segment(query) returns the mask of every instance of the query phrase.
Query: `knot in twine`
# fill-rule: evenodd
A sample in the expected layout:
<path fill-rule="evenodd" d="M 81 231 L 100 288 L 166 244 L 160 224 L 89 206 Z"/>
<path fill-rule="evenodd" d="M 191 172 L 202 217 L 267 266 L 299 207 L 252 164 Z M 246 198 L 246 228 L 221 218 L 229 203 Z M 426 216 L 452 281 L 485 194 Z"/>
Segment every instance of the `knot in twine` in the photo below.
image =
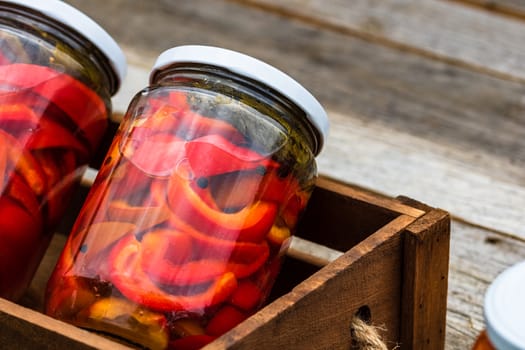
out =
<path fill-rule="evenodd" d="M 371 325 L 367 323 L 356 315 L 352 319 L 351 325 L 352 347 L 353 350 L 388 350 L 379 333 L 380 330 L 385 330 L 378 327 Z"/>

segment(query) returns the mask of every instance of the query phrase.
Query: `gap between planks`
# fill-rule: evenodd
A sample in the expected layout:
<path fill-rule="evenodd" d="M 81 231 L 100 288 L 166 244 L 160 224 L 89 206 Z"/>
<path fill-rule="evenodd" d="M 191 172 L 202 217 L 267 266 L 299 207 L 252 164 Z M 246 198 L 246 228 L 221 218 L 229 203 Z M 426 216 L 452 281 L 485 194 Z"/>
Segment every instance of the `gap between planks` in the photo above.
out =
<path fill-rule="evenodd" d="M 331 112 L 332 133 L 327 140 L 325 149 L 318 158 L 319 169 L 334 178 L 357 184 L 376 193 L 392 197 L 403 195 L 414 198 L 431 206 L 445 209 L 457 220 L 522 240 L 525 238 L 525 218 L 521 210 L 525 205 L 525 189 L 522 169 L 504 160 L 479 152 L 468 152 L 450 147 L 390 129 L 386 126 L 371 122 L 364 122 L 350 115 L 343 115 Z"/>
<path fill-rule="evenodd" d="M 468 6 L 472 6 L 480 8 L 497 13 L 502 15 L 507 16 L 521 20 L 525 20 L 525 3 L 521 0 L 458 0 L 447 0 L 447 1 L 460 3 Z"/>
<path fill-rule="evenodd" d="M 525 23 L 509 20 L 478 9 L 441 1 L 399 0 L 391 0 L 372 3 L 368 0 L 354 0 L 350 2 L 344 0 L 327 2 L 320 0 L 305 1 L 299 0 L 226 0 L 300 21 L 342 34 L 356 37 L 390 47 L 502 79 L 525 83 L 525 72 L 523 64 L 525 60 L 525 50 L 521 42 L 525 42 Z M 480 40 L 480 28 L 483 28 L 483 37 L 488 40 Z"/>

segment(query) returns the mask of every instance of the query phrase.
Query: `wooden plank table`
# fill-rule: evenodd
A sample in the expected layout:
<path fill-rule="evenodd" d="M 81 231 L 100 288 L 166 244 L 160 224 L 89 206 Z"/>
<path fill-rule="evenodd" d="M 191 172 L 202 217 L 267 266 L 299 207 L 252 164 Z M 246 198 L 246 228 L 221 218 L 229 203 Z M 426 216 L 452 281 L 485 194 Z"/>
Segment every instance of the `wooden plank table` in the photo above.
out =
<path fill-rule="evenodd" d="M 89 14 L 112 34 L 124 48 L 130 64 L 129 75 L 114 103 L 117 111 L 124 111 L 132 95 L 147 84 L 147 74 L 158 53 L 173 46 L 185 44 L 207 44 L 234 49 L 260 58 L 290 74 L 310 90 L 328 110 L 332 128 L 324 150 L 319 159 L 319 172 L 354 185 L 390 196 L 405 195 L 449 211 L 453 215 L 451 245 L 446 340 L 446 349 L 468 349 L 483 326 L 482 307 L 483 295 L 488 285 L 503 269 L 525 258 L 525 80 L 525 0 L 494 1 L 380 0 L 285 0 L 204 0 L 182 1 L 160 0 L 67 0 L 72 4 Z"/>

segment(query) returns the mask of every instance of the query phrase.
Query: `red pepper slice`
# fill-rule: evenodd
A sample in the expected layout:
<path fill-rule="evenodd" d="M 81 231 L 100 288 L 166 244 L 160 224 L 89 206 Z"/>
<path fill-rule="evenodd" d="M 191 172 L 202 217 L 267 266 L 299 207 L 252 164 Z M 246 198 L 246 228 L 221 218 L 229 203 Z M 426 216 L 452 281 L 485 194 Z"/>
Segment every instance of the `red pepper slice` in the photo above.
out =
<path fill-rule="evenodd" d="M 289 175 L 285 177 L 278 176 L 278 172 L 275 168 L 274 170 L 268 171 L 264 176 L 259 187 L 259 189 L 257 197 L 269 201 L 271 201 L 282 204 L 290 194 L 298 190 L 298 186 L 297 182 L 293 176 Z"/>
<path fill-rule="evenodd" d="M 19 140 L 20 144 L 24 144 L 29 137 L 32 130 L 34 130 L 38 127 L 39 119 L 40 119 L 32 109 L 25 105 L 20 103 L 14 104 L 4 104 L 0 101 L 0 128 L 13 135 Z"/>
<path fill-rule="evenodd" d="M 54 149 L 43 149 L 33 151 L 34 157 L 41 166 L 46 176 L 46 181 L 48 189 L 42 201 L 42 205 L 47 209 L 47 223 L 52 226 L 58 223 L 66 209 L 68 203 L 67 199 L 71 197 L 74 186 L 79 178 L 79 174 L 72 173 L 66 173 L 66 169 L 74 165 L 75 159 L 71 160 L 71 152 L 65 152 Z"/>
<path fill-rule="evenodd" d="M 95 92 L 79 81 L 68 75 L 56 71 L 51 68 L 37 65 L 18 63 L 0 66 L 0 84 L 6 84 L 24 89 L 29 89 L 57 105 L 61 109 L 85 132 L 85 136 L 88 138 L 93 149 L 97 146 L 107 126 L 107 109 L 104 102 Z"/>
<path fill-rule="evenodd" d="M 42 217 L 41 212 L 40 203 L 32 190 L 29 186 L 20 176 L 15 173 L 11 175 L 9 183 L 7 189 L 7 195 L 11 198 L 17 201 L 34 219 L 40 226 L 42 223 Z"/>
<path fill-rule="evenodd" d="M 75 316 L 79 312 L 92 304 L 97 300 L 96 296 L 92 293 L 81 278 L 70 276 L 60 276 L 60 279 L 55 281 L 53 284 L 55 286 L 53 294 L 50 295 L 46 303 L 46 313 L 52 315 L 56 318 L 63 320 L 68 320 Z"/>
<path fill-rule="evenodd" d="M 200 232 L 184 224 L 178 227 L 187 234 L 192 237 L 197 252 L 202 252 L 207 256 L 214 259 L 222 259 L 238 261 L 248 261 L 253 260 L 253 257 L 265 253 L 264 240 L 262 243 L 244 242 L 239 242 L 217 238 L 211 235 Z M 197 253 L 196 256 L 200 258 Z"/>
<path fill-rule="evenodd" d="M 170 91 L 167 96 L 161 96 L 151 99 L 149 103 L 155 113 L 143 124 L 153 130 L 175 132 L 182 138 L 189 140 L 206 135 L 213 134 L 221 135 L 235 143 L 240 144 L 246 141 L 245 137 L 232 125 L 225 121 L 218 119 L 204 116 L 191 110 L 187 94 L 181 91 Z"/>
<path fill-rule="evenodd" d="M 82 230 L 72 232 L 71 244 L 75 244 L 79 247 L 74 253 L 76 254 L 75 259 L 76 259 L 73 273 L 78 276 L 91 276 L 95 271 L 103 279 L 108 278 L 109 272 L 107 257 L 110 252 L 123 236 L 134 233 L 136 228 L 136 224 L 128 223 L 104 221 L 93 224 Z"/>
<path fill-rule="evenodd" d="M 146 174 L 130 162 L 122 162 L 114 168 L 108 169 L 104 164 L 100 170 L 100 174 L 106 176 L 103 180 L 111 182 L 112 192 L 112 198 L 133 202 L 135 202 L 130 199 L 140 197 L 139 194 L 144 196 L 148 193 L 152 178 L 144 175 Z M 108 175 L 111 178 L 107 179 Z M 147 199 L 146 195 L 145 202 Z"/>
<path fill-rule="evenodd" d="M 77 169 L 77 158 L 72 150 L 63 150 L 60 156 L 60 160 L 59 164 L 63 177 L 73 179 L 72 181 L 80 180 L 81 176 L 84 169 Z"/>
<path fill-rule="evenodd" d="M 198 284 L 208 282 L 228 272 L 232 272 L 236 278 L 243 278 L 252 274 L 260 268 L 266 261 L 269 255 L 268 245 L 265 242 L 259 246 L 259 250 L 253 255 L 249 257 L 244 257 L 242 261 L 235 260 L 236 257 L 232 256 L 230 260 L 226 259 L 213 259 L 209 258 L 185 262 L 177 265 L 167 259 L 162 259 L 146 260 L 144 256 L 142 263 L 143 268 L 153 280 L 166 285 L 178 285 L 180 286 Z"/>
<path fill-rule="evenodd" d="M 141 206 L 133 206 L 122 200 L 112 200 L 107 207 L 107 215 L 109 220 L 116 221 L 134 223 L 138 224 L 142 230 L 148 229 L 169 219 L 170 215 L 169 209 L 164 206 L 149 205 Z"/>
<path fill-rule="evenodd" d="M 237 281 L 233 273 L 227 272 L 222 275 L 210 284 L 205 290 L 189 295 L 181 295 L 171 294 L 159 288 L 148 276 L 142 269 L 142 257 L 140 244 L 133 235 L 129 235 L 121 240 L 112 251 L 110 255 L 110 262 L 111 266 L 110 279 L 123 295 L 131 300 L 154 310 L 163 311 L 192 311 L 199 312 L 208 307 L 216 305 L 229 298 L 237 286 Z"/>
<path fill-rule="evenodd" d="M 211 207 L 196 194 L 189 184 L 188 180 L 182 178 L 178 173 L 174 173 L 169 179 L 168 188 L 168 196 L 167 201 L 169 206 L 173 211 L 173 216 L 177 216 L 183 221 L 203 232 L 227 239 L 243 241 L 259 242 L 264 238 L 275 219 L 277 211 L 277 207 L 275 203 L 259 201 L 236 212 L 232 213 L 222 212 Z"/>
<path fill-rule="evenodd" d="M 0 211 L 1 215 L 0 222 L 0 296 L 7 298 L 17 298 L 21 287 L 32 278 L 33 270 L 21 267 L 23 266 L 37 266 L 37 262 L 33 260 L 38 259 L 39 245 L 40 241 L 39 239 L 42 229 L 38 222 L 23 208 L 7 196 L 0 196 Z"/>
<path fill-rule="evenodd" d="M 143 268 L 146 266 L 145 271 L 150 267 L 155 270 L 160 270 L 162 264 L 178 265 L 179 266 L 191 260 L 193 253 L 193 242 L 190 236 L 177 230 L 165 229 L 155 229 L 145 234 L 142 238 L 141 243 Z"/>
<path fill-rule="evenodd" d="M 243 310 L 248 311 L 255 309 L 262 301 L 263 297 L 263 294 L 261 290 L 255 283 L 248 280 L 245 280 L 241 282 L 240 281 L 237 288 L 233 294 L 230 300 L 231 304 L 234 305 Z"/>
<path fill-rule="evenodd" d="M 210 177 L 208 181 L 209 185 L 208 186 L 211 197 L 213 198 L 216 205 L 223 210 L 237 209 L 242 208 L 258 200 L 257 195 L 263 176 L 256 171 L 239 171 Z"/>
<path fill-rule="evenodd" d="M 266 157 L 248 148 L 237 146 L 221 135 L 208 135 L 197 138 L 186 144 L 186 152 L 191 170 L 196 177 L 207 177 L 232 172 L 246 170 L 253 170 L 259 167 L 265 169 L 269 167 L 275 167 L 277 163 Z"/>
<path fill-rule="evenodd" d="M 35 245 L 37 241 L 42 229 L 37 220 L 33 217 L 23 208 L 14 201 L 5 196 L 0 196 L 0 212 L 2 215 L 0 221 L 0 235 L 1 245 L 11 246 L 16 251 L 30 251 L 31 247 Z M 9 266 L 13 266 L 11 263 L 5 262 Z"/>
<path fill-rule="evenodd" d="M 61 148 L 74 150 L 79 154 L 81 159 L 87 159 L 90 153 L 89 149 L 85 146 L 74 136 L 72 132 L 61 125 L 42 117 L 36 130 L 32 132 L 27 142 L 27 146 L 30 150 L 49 148 Z"/>
<path fill-rule="evenodd" d="M 4 144 L 7 150 L 10 163 L 15 165 L 16 170 L 30 186 L 34 193 L 39 196 L 44 194 L 47 189 L 45 173 L 39 164 L 28 150 L 23 148 L 19 143 L 17 139 L 0 129 L 0 138 L 3 138 L 5 142 Z"/>
<path fill-rule="evenodd" d="M 209 322 L 206 328 L 206 333 L 215 336 L 219 336 L 229 331 L 246 319 L 249 316 L 245 313 L 232 306 L 226 305 L 219 310 Z"/>
<path fill-rule="evenodd" d="M 128 145 L 125 145 L 125 155 L 134 165 L 148 175 L 161 177 L 165 176 L 169 176 L 185 157 L 185 150 L 184 146 L 186 142 L 174 135 L 162 133 L 157 133 L 144 140 L 135 140 L 132 133 Z M 129 143 L 138 142 L 135 150 L 130 150 L 131 145 Z"/>
<path fill-rule="evenodd" d="M 233 126 L 227 122 L 213 118 L 204 116 L 187 109 L 181 118 L 181 123 L 179 126 L 178 134 L 188 140 L 193 140 L 201 137 L 212 136 L 220 136 L 236 144 L 242 144 L 246 142 L 246 138 Z"/>
<path fill-rule="evenodd" d="M 185 103 L 186 97 L 182 96 L 184 100 L 184 104 L 177 102 L 173 104 L 169 104 L 169 102 L 163 101 L 153 102 L 156 100 L 151 100 L 149 104 L 153 104 L 151 109 L 146 109 L 141 116 L 144 120 L 138 119 L 136 123 L 138 125 L 133 128 L 132 133 L 134 133 L 136 138 L 141 137 L 146 138 L 155 133 L 174 133 L 179 129 L 181 122 L 181 117 L 188 107 Z"/>

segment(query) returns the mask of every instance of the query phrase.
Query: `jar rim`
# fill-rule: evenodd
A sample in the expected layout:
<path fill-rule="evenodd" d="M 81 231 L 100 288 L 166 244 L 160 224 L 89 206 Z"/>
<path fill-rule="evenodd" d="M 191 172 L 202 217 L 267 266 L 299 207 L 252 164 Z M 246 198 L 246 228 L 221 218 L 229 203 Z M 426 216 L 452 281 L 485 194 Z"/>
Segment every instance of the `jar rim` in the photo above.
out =
<path fill-rule="evenodd" d="M 487 330 L 488 337 L 495 347 L 499 349 L 514 350 L 519 350 L 525 348 L 525 305 L 525 261 L 524 261 L 508 268 L 496 277 L 489 287 L 485 295 L 484 304 L 484 314 Z"/>
<path fill-rule="evenodd" d="M 127 69 L 127 62 L 124 53 L 116 42 L 103 28 L 87 15 L 70 5 L 60 0 L 1 0 L 1 2 L 13 3 L 39 12 L 50 18 L 60 22 L 74 30 L 84 37 L 100 49 L 109 62 L 117 78 L 116 86 L 113 92 L 114 95 L 119 89 L 126 75 Z"/>
<path fill-rule="evenodd" d="M 319 137 L 316 155 L 320 152 L 328 135 L 329 127 L 328 117 L 324 109 L 315 97 L 305 88 L 290 76 L 276 68 L 258 59 L 236 51 L 212 46 L 198 45 L 182 45 L 166 50 L 160 54 L 155 63 L 150 74 L 150 83 L 153 83 L 154 78 L 158 72 L 176 63 L 193 63 L 211 65 L 226 69 L 241 76 L 258 81 L 274 89 L 288 98 L 304 111 L 308 119 L 318 132 Z"/>

